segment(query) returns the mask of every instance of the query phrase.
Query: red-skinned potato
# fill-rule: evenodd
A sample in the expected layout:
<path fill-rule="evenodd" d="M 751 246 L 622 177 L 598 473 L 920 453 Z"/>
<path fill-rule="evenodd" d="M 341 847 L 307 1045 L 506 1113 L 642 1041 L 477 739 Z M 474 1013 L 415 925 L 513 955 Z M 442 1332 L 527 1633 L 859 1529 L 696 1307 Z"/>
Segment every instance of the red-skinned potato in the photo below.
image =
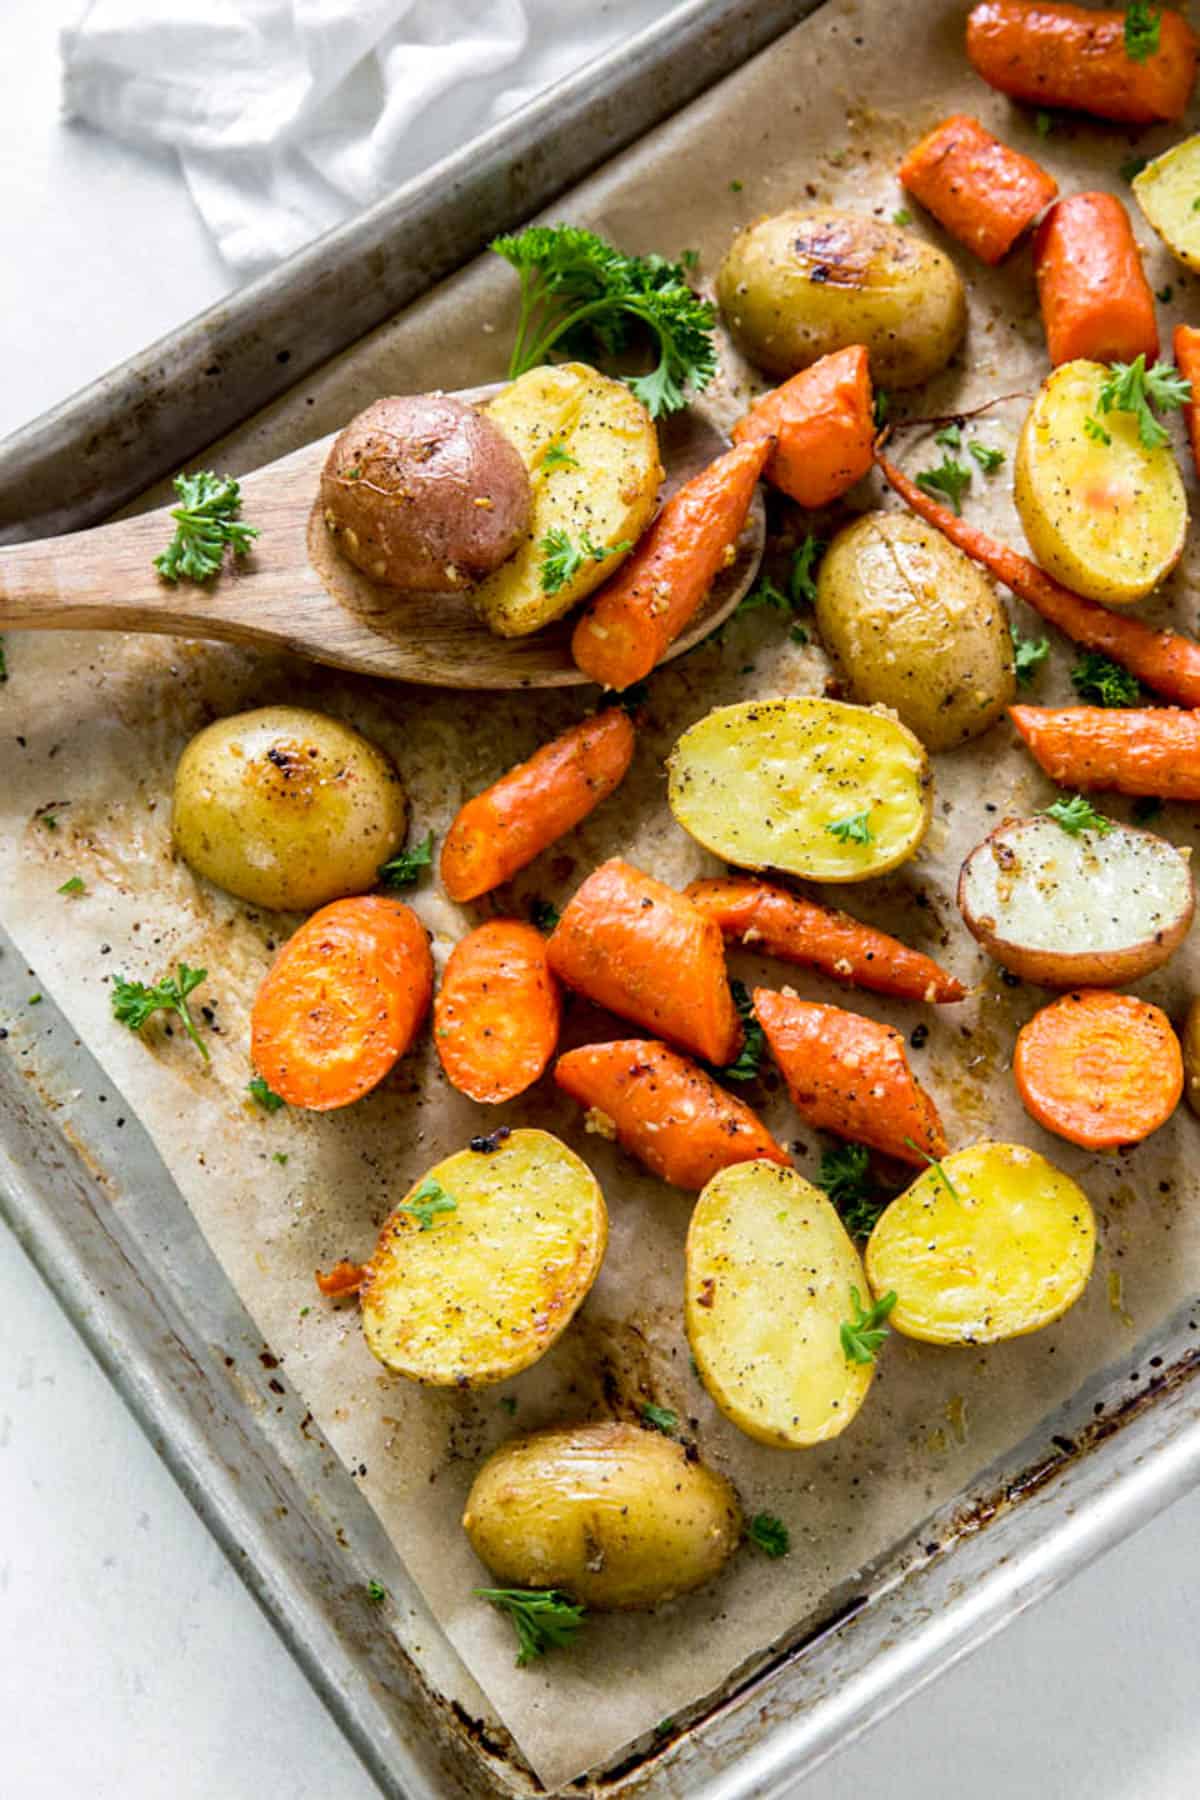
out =
<path fill-rule="evenodd" d="M 1006 820 L 968 856 L 959 875 L 958 904 L 969 930 L 996 961 L 1025 980 L 1055 988 L 1125 986 L 1164 964 L 1187 935 L 1194 909 L 1194 885 L 1187 854 L 1156 834 L 1110 821 L 1106 832 L 1091 829 L 1073 835 L 1045 814 L 1022 820 Z"/>

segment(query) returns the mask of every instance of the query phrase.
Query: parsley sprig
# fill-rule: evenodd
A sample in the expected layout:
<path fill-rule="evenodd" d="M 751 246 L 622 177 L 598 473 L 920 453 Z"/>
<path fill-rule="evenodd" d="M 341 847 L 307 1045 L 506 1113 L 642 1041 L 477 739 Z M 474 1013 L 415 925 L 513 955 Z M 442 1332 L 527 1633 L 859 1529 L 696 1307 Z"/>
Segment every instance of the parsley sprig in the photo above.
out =
<path fill-rule="evenodd" d="M 870 1175 L 870 1156 L 866 1146 L 856 1143 L 845 1143 L 824 1151 L 814 1181 L 826 1194 L 837 1210 L 849 1235 L 855 1238 L 868 1238 L 888 1202 L 875 1194 Z"/>
<path fill-rule="evenodd" d="M 667 1436 L 673 1436 L 678 1428 L 679 1421 L 678 1416 L 673 1410 L 661 1407 L 651 1402 L 646 1402 L 640 1409 L 640 1417 L 647 1426 Z"/>
<path fill-rule="evenodd" d="M 540 466 L 543 472 L 549 473 L 559 468 L 579 468 L 580 464 L 560 440 L 554 440 L 546 447 Z"/>
<path fill-rule="evenodd" d="M 931 497 L 945 499 L 956 514 L 961 514 L 961 501 L 972 480 L 971 470 L 948 454 L 937 467 L 922 472 L 916 476 L 916 485 Z"/>
<path fill-rule="evenodd" d="M 1133 707 L 1138 705 L 1142 696 L 1141 684 L 1129 670 L 1099 653 L 1088 651 L 1081 656 L 1070 672 L 1071 682 L 1081 699 L 1089 703 L 1108 708 Z"/>
<path fill-rule="evenodd" d="M 217 475 L 210 470 L 176 476 L 173 485 L 181 504 L 170 513 L 177 527 L 168 549 L 154 559 L 154 565 L 163 579 L 174 584 L 182 577 L 202 584 L 216 575 L 221 567 L 227 546 L 236 558 L 247 555 L 259 530 L 240 521 L 242 502 L 239 483 L 231 477 Z"/>
<path fill-rule="evenodd" d="M 868 807 L 859 812 L 828 823 L 824 826 L 825 831 L 842 843 L 853 843 L 865 845 L 872 841 L 873 835 L 869 822 L 872 809 Z"/>
<path fill-rule="evenodd" d="M 576 1604 L 558 1590 L 534 1590 L 477 1588 L 472 1591 L 509 1617 L 515 1629 L 518 1643 L 517 1666 L 523 1667 L 552 1648 L 568 1647 L 574 1642 L 586 1615 L 584 1607 Z"/>
<path fill-rule="evenodd" d="M 1094 830 L 1102 836 L 1113 830 L 1112 821 L 1095 810 L 1088 799 L 1084 795 L 1062 796 L 1043 811 L 1044 816 L 1051 818 L 1070 835 L 1077 836 L 1086 830 Z"/>
<path fill-rule="evenodd" d="M 540 579 L 543 592 L 549 596 L 557 593 L 574 578 L 579 569 L 588 558 L 598 563 L 626 552 L 632 548 L 632 540 L 625 540 L 610 546 L 595 544 L 586 526 L 577 544 L 563 528 L 555 528 L 544 535 L 538 545 L 542 555 Z"/>
<path fill-rule="evenodd" d="M 840 1333 L 842 1348 L 847 1361 L 859 1364 L 874 1363 L 878 1350 L 890 1333 L 885 1321 L 897 1302 L 898 1297 L 895 1291 L 891 1290 L 867 1309 L 863 1308 L 858 1288 L 850 1286 L 852 1317 L 841 1324 Z"/>
<path fill-rule="evenodd" d="M 744 984 L 735 978 L 730 985 L 735 1005 L 743 1024 L 744 1036 L 742 1049 L 734 1062 L 721 1068 L 716 1072 L 724 1079 L 749 1082 L 758 1076 L 765 1045 L 765 1033 L 754 1012 L 752 997 Z"/>
<path fill-rule="evenodd" d="M 589 231 L 564 224 L 534 227 L 494 239 L 490 248 L 510 262 L 520 276 L 520 304 L 517 332 L 508 372 L 511 379 L 548 360 L 553 348 L 582 353 L 597 344 L 610 356 L 628 348 L 632 328 L 648 331 L 655 341 L 659 360 L 647 374 L 625 378 L 655 419 L 684 406 L 687 386 L 698 392 L 708 386 L 716 371 L 713 307 L 690 289 L 682 266 L 659 256 L 629 256 Z"/>
<path fill-rule="evenodd" d="M 1136 418 L 1140 442 L 1147 449 L 1159 448 L 1168 442 L 1169 435 L 1155 415 L 1154 408 L 1161 412 L 1177 410 L 1192 399 L 1191 383 L 1171 363 L 1157 362 L 1147 370 L 1145 354 L 1140 352 L 1132 363 L 1113 362 L 1099 392 L 1098 409 L 1103 415 L 1113 411 L 1127 411 Z"/>
<path fill-rule="evenodd" d="M 1161 12 L 1152 12 L 1144 0 L 1130 0 L 1124 18 L 1124 45 L 1126 53 L 1131 61 L 1141 63 L 1157 52 L 1160 44 Z"/>
<path fill-rule="evenodd" d="M 409 1198 L 398 1205 L 397 1211 L 410 1213 L 418 1220 L 421 1232 L 432 1230 L 436 1215 L 457 1211 L 458 1202 L 433 1176 L 425 1178 Z"/>
<path fill-rule="evenodd" d="M 286 1103 L 283 1098 L 272 1090 L 264 1078 L 256 1072 L 247 1084 L 247 1091 L 251 1099 L 265 1112 L 272 1114 L 284 1107 Z"/>
<path fill-rule="evenodd" d="M 1050 645 L 1048 638 L 1044 637 L 1033 639 L 1023 637 L 1014 625 L 1010 627 L 1014 656 L 1015 672 L 1018 685 L 1024 687 L 1030 685 L 1039 669 L 1049 655 Z"/>
<path fill-rule="evenodd" d="M 399 888 L 414 884 L 418 879 L 421 870 L 431 865 L 433 860 L 433 833 L 431 829 L 423 840 L 380 865 L 377 872 L 380 883 L 387 888 Z"/>
<path fill-rule="evenodd" d="M 790 1534 L 786 1525 L 777 1516 L 767 1513 L 757 1513 L 750 1518 L 746 1526 L 746 1539 L 772 1560 L 786 1556 L 790 1550 Z"/>
<path fill-rule="evenodd" d="M 920 1155 L 942 1183 L 951 1197 L 957 1201 L 962 1199 L 941 1160 L 935 1157 L 918 1144 L 911 1136 L 905 1136 L 904 1143 Z"/>
<path fill-rule="evenodd" d="M 203 968 L 193 969 L 183 962 L 178 965 L 178 974 L 168 976 L 154 986 L 115 976 L 111 993 L 111 1002 L 114 1019 L 138 1033 L 157 1011 L 174 1012 L 179 1016 L 187 1033 L 205 1060 L 209 1060 L 209 1050 L 199 1034 L 188 1004 L 188 997 L 206 978 L 207 971 Z"/>

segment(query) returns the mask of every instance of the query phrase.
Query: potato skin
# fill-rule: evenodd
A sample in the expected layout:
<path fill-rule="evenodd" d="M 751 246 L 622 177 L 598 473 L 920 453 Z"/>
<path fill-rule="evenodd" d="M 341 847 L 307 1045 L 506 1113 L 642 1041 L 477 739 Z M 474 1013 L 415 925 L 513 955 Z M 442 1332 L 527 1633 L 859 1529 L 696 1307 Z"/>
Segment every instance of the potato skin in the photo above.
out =
<path fill-rule="evenodd" d="M 824 644 L 840 661 L 856 700 L 890 707 L 931 751 L 953 748 L 991 727 L 1017 695 L 1012 640 L 1006 614 L 986 576 L 943 535 L 909 513 L 870 512 L 839 531 L 821 563 L 815 615 Z"/>
<path fill-rule="evenodd" d="M 944 253 L 893 224 L 835 209 L 791 209 L 753 223 L 738 235 L 720 267 L 716 286 L 720 309 L 735 341 L 751 361 L 770 374 L 788 377 L 832 352 L 860 342 L 867 347 L 873 381 L 889 389 L 915 387 L 943 368 L 963 340 L 966 324 L 965 289 L 956 269 Z"/>
<path fill-rule="evenodd" d="M 590 1608 L 607 1611 L 647 1608 L 702 1585 L 716 1575 L 738 1545 L 743 1521 L 734 1491 L 728 1480 L 689 1458 L 683 1446 L 660 1433 L 619 1421 L 539 1432 L 503 1445 L 482 1466 L 471 1488 L 462 1522 L 474 1550 L 501 1585 L 560 1589 Z"/>
<path fill-rule="evenodd" d="M 333 443 L 322 474 L 320 490 L 325 522 L 343 555 L 365 574 L 385 586 L 409 590 L 453 592 L 464 589 L 499 567 L 515 550 L 528 529 L 532 506 L 530 482 L 520 455 L 496 423 L 455 398 L 439 394 L 382 397 L 356 416 Z"/>
<path fill-rule="evenodd" d="M 172 832 L 176 851 L 198 873 L 243 900 L 268 909 L 311 911 L 335 899 L 365 892 L 376 885 L 378 866 L 402 845 L 407 823 L 407 801 L 400 777 L 387 755 L 348 726 L 326 715 L 298 707 L 271 706 L 219 719 L 189 740 L 175 772 Z"/>

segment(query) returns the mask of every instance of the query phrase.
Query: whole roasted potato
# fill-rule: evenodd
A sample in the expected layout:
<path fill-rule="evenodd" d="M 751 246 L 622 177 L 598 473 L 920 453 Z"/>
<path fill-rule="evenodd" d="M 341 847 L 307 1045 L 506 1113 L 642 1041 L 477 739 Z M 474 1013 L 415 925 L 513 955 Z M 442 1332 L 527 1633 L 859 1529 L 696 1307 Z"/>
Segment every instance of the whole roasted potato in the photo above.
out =
<path fill-rule="evenodd" d="M 939 532 L 910 514 L 870 512 L 838 532 L 820 567 L 815 614 L 823 642 L 841 664 L 856 700 L 891 708 L 931 751 L 950 749 L 986 730 L 1016 697 L 1012 640 L 1006 614 L 986 576 Z"/>
<path fill-rule="evenodd" d="M 410 590 L 453 591 L 464 589 L 499 567 L 517 547 L 528 530 L 532 506 L 530 482 L 520 454 L 495 422 L 455 398 L 440 394 L 382 397 L 355 417 L 334 441 L 320 480 L 325 522 L 343 555 L 381 585 Z"/>
<path fill-rule="evenodd" d="M 867 346 L 873 382 L 888 389 L 914 387 L 944 367 L 962 340 L 967 322 L 964 284 L 947 255 L 915 236 L 889 223 L 843 211 L 793 209 L 760 220 L 737 235 L 716 278 L 719 307 L 736 342 L 751 361 L 772 375 L 788 377 L 828 354 L 856 343 Z"/>
<path fill-rule="evenodd" d="M 609 1422 L 541 1432 L 505 1444 L 487 1460 L 472 1484 L 462 1522 L 474 1550 L 501 1584 L 534 1589 L 561 1589 L 576 1600 L 599 1611 L 650 1607 L 703 1584 L 717 1573 L 738 1545 L 743 1521 L 730 1482 L 690 1458 L 683 1445 L 659 1433 L 627 1423 Z"/>
<path fill-rule="evenodd" d="M 378 867 L 403 843 L 408 805 L 400 777 L 388 757 L 354 730 L 324 714 L 291 706 L 272 706 L 216 720 L 190 740 L 181 757 L 175 775 L 172 830 L 175 849 L 194 870 L 241 899 L 263 908 L 308 911 L 344 896 L 361 893 L 376 885 Z"/>

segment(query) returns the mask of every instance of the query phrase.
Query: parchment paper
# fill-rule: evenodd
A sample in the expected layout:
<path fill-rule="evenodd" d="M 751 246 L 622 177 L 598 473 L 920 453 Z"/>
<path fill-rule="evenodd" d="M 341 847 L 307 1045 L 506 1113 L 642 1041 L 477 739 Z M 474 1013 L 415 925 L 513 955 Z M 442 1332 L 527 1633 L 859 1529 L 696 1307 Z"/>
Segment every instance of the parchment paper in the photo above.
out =
<path fill-rule="evenodd" d="M 394 754 L 411 792 L 414 836 L 442 833 L 460 802 L 585 710 L 590 694 L 470 696 L 372 685 L 287 661 L 171 641 L 46 633 L 9 638 L 10 681 L 0 692 L 0 850 L 4 925 L 139 1113 L 269 1344 L 374 1506 L 457 1648 L 548 1787 L 570 1779 L 706 1691 L 816 1608 L 830 1588 L 898 1538 L 1195 1290 L 1200 1251 L 1192 1175 L 1196 1124 L 1185 1111 L 1133 1155 L 1091 1158 L 1040 1132 L 1021 1111 L 1008 1070 L 1015 1029 L 1047 995 L 1004 985 L 961 927 L 952 899 L 959 861 L 1004 811 L 1044 805 L 1050 790 L 1004 723 L 970 747 L 936 759 L 936 825 L 919 859 L 889 879 L 835 897 L 940 957 L 978 991 L 958 1008 L 897 1007 L 738 952 L 735 972 L 930 1032 L 912 1060 L 936 1096 L 954 1146 L 990 1135 L 1033 1144 L 1082 1181 L 1102 1220 L 1098 1266 L 1086 1297 L 1060 1325 L 995 1349 L 939 1351 L 892 1336 L 868 1404 L 842 1439 L 798 1455 L 760 1447 L 720 1418 L 691 1372 L 682 1326 L 682 1248 L 690 1203 L 594 1136 L 549 1084 L 490 1115 L 448 1090 L 427 1038 L 378 1093 L 341 1114 L 263 1116 L 246 1103 L 248 1004 L 274 949 L 297 921 L 254 913 L 194 878 L 169 852 L 169 793 L 174 763 L 187 738 L 211 717 L 274 700 L 301 701 L 347 719 Z M 905 203 L 892 174 L 901 149 L 938 117 L 963 107 L 1050 165 L 1064 187 L 1121 187 L 1127 134 L 1068 122 L 1040 142 L 1030 120 L 975 81 L 961 52 L 963 9 L 836 2 L 554 209 L 636 250 L 699 248 L 706 282 L 737 225 L 804 198 L 890 213 Z M 650 1616 L 593 1618 L 578 1649 L 518 1672 L 508 1625 L 469 1594 L 482 1577 L 457 1523 L 478 1458 L 516 1429 L 635 1411 L 648 1398 L 677 1411 L 705 1458 L 733 1475 L 748 1509 L 781 1514 L 795 1546 L 782 1564 L 743 1551 L 713 1588 Z M 593 1165 L 610 1203 L 611 1239 L 604 1270 L 577 1321 L 542 1364 L 500 1390 L 430 1393 L 385 1374 L 364 1348 L 354 1310 L 318 1301 L 312 1269 L 367 1252 L 390 1203 L 433 1161 L 498 1122 L 539 1124 L 559 1133 Z M 413 896 L 441 959 L 472 919 L 566 898 L 593 864 L 615 852 L 679 885 L 715 867 L 668 818 L 662 760 L 680 731 L 712 706 L 741 696 L 822 692 L 830 669 L 819 647 L 792 644 L 779 617 L 757 612 L 655 679 L 633 771 L 617 796 L 492 901 L 460 912 L 428 877 Z M 378 393 L 477 383 L 503 373 L 515 283 L 494 258 L 467 271 L 213 452 L 213 465 L 241 472 L 337 426 Z M 1027 251 L 991 273 L 955 251 L 971 289 L 969 340 L 959 364 L 907 408 L 936 413 L 1035 386 L 1045 367 Z M 111 1021 L 108 982 L 114 971 L 153 980 L 180 957 L 207 968 L 212 1070 L 180 1034 L 136 1037 Z M 1007 487 L 1024 400 L 987 414 L 977 435 L 1009 453 L 1002 476 L 973 482 L 969 514 L 1020 544 Z M 754 1099 L 809 1173 L 820 1151 L 768 1075 Z M 1179 1016 L 1196 974 L 1190 947 L 1142 990 Z M 1151 247 L 1151 279 L 1175 290 L 1163 322 L 1190 311 L 1192 280 Z M 1193 628 L 1194 559 L 1161 599 L 1161 612 Z M 1070 652 L 1059 639 L 1034 697 L 1065 700 Z M 567 1043 L 628 1030 L 577 1005 L 568 1018 Z M 1161 828 L 1190 845 L 1195 814 L 1169 807 Z M 752 379 L 732 357 L 723 390 L 732 410 Z M 927 466 L 932 446 L 914 434 L 899 442 L 909 466 Z M 77 872 L 89 891 L 70 899 L 55 890 Z M 879 503 L 869 480 L 852 504 Z M 52 802 L 57 829 L 34 817 Z"/>

